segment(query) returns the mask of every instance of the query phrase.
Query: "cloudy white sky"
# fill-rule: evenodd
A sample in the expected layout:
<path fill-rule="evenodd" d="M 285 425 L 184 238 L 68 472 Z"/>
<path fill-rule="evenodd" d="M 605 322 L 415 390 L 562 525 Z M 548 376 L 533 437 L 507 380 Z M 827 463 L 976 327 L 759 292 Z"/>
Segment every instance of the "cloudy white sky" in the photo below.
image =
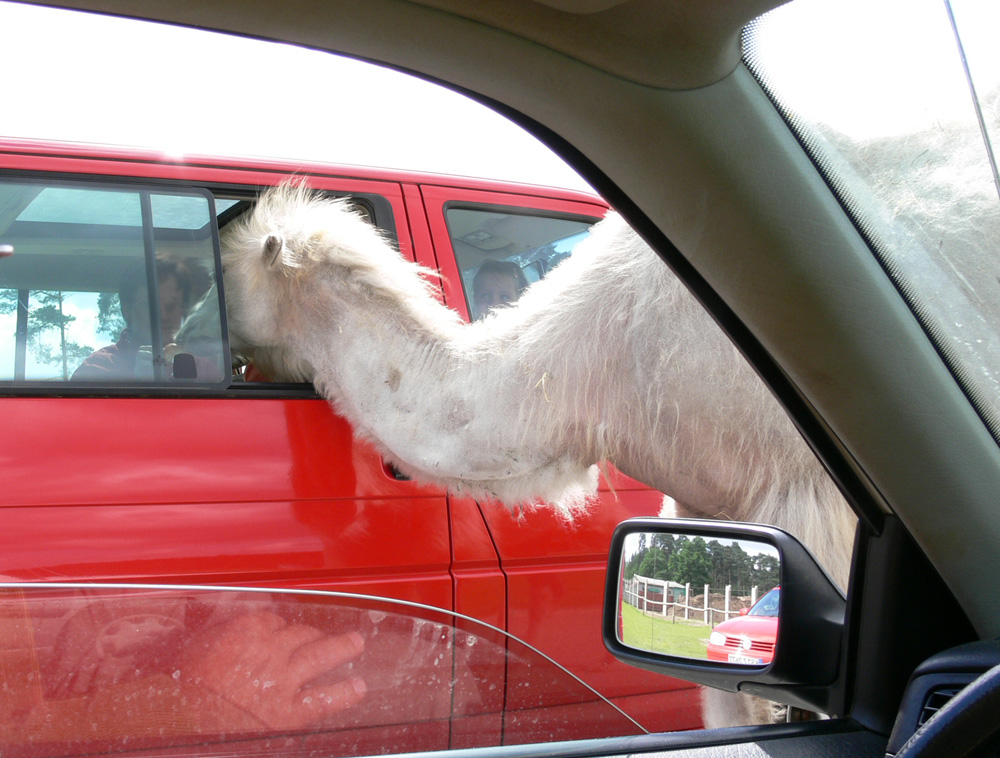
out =
<path fill-rule="evenodd" d="M 812 122 L 824 123 L 856 138 L 879 137 L 917 131 L 957 117 L 964 118 L 970 113 L 970 95 L 945 0 L 797 0 L 770 14 L 759 35 L 759 44 L 776 86 Z M 980 99 L 1000 87 L 1000 46 L 995 42 L 1000 25 L 999 0 L 949 0 Z"/>
<path fill-rule="evenodd" d="M 515 180 L 584 189 L 588 187 L 565 163 L 529 134 L 483 106 L 439 86 L 369 64 L 294 47 L 169 26 L 0 2 L 0 17 L 5 61 L 20 63 L 5 76 L 0 135 L 153 146 L 180 154 L 263 155 L 359 165 L 374 165 Z"/>
<path fill-rule="evenodd" d="M 531 136 L 492 111 L 451 91 L 377 66 L 294 47 L 188 29 L 23 5 L 0 1 L 0 17 L 5 61 L 19 63 L 5 76 L 0 135 L 153 146 L 176 153 L 259 155 L 423 170 L 586 188 L 574 171 Z M 797 0 L 774 13 L 759 37 L 779 86 L 807 117 L 862 137 L 904 132 L 940 120 L 943 114 L 968 109 L 968 96 L 943 0 Z M 1000 46 L 994 42 L 1000 19 L 999 0 L 951 0 L 973 69 L 980 78 L 980 95 L 1000 84 Z M 863 86 L 877 68 L 887 77 L 874 86 Z M 813 67 L 808 60 L 836 63 Z"/>

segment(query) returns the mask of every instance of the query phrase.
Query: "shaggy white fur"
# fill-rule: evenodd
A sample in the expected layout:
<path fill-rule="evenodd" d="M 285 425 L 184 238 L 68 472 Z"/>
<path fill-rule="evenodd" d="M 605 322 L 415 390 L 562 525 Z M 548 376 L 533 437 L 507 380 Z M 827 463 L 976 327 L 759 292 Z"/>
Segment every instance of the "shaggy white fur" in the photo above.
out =
<path fill-rule="evenodd" d="M 250 218 L 224 231 L 223 260 L 231 341 L 277 378 L 313 381 L 319 391 L 401 470 L 414 478 L 512 505 L 550 502 L 572 514 L 595 490 L 598 462 L 608 459 L 627 474 L 673 496 L 682 514 L 768 522 L 793 531 L 843 583 L 856 521 L 833 484 L 762 382 L 663 262 L 614 214 L 595 227 L 593 235 L 545 279 L 531 287 L 516 304 L 468 326 L 434 296 L 431 273 L 404 259 L 376 231 L 343 203 L 288 184 L 263 194 Z"/>
<path fill-rule="evenodd" d="M 627 474 L 666 493 L 665 508 L 678 515 L 765 522 L 789 530 L 807 546 L 841 586 L 846 586 L 856 517 L 770 393 L 707 314 L 657 256 L 614 214 L 596 226 L 591 237 L 542 281 L 532 286 L 516 304 L 468 326 L 434 297 L 433 273 L 403 259 L 375 230 L 340 201 L 322 198 L 288 183 L 263 195 L 251 217 L 225 231 L 222 242 L 231 343 L 276 379 L 310 381 L 385 457 L 413 478 L 515 506 L 549 502 L 571 516 L 595 490 L 598 463 L 607 459 Z M 997 237 L 996 197 L 972 197 L 950 169 L 929 183 L 938 187 L 928 198 L 899 199 L 894 171 L 917 160 L 886 160 L 884 155 L 904 149 L 920 157 L 947 153 L 893 140 L 889 146 L 873 145 L 874 165 L 889 167 L 890 180 L 872 179 L 887 207 L 919 220 L 909 239 L 895 245 L 904 257 L 926 229 L 955 231 L 954 214 L 959 208 L 973 239 L 955 238 L 955 255 Z M 711 727 L 773 720 L 773 703 L 705 688 L 705 725 Z M 971 268 L 974 281 L 959 277 L 967 298 L 997 302 L 998 284 L 994 267 Z M 987 398 L 1000 397 L 1000 381 L 987 371 L 979 389 Z M 944 278 L 930 265 L 914 274 L 941 288 Z M 967 339 L 976 365 L 993 366 L 996 360 L 978 360 L 982 340 Z M 198 332 L 197 312 L 181 331 Z M 986 319 L 1000 324 L 990 307 Z M 930 241 L 939 248 L 944 234 Z"/>
<path fill-rule="evenodd" d="M 434 297 L 433 273 L 403 259 L 374 228 L 339 201 L 287 184 L 263 194 L 250 217 L 224 230 L 222 246 L 230 342 L 275 379 L 309 381 L 391 462 L 412 478 L 515 506 L 549 502 L 571 516 L 596 490 L 598 462 L 610 460 L 623 472 L 673 496 L 675 514 L 771 523 L 796 534 L 845 587 L 856 518 L 774 398 L 707 314 L 651 249 L 615 214 L 596 226 L 591 237 L 543 280 L 529 288 L 518 302 L 468 326 Z M 774 704 L 706 688 L 704 718 L 709 727 L 771 720 Z M 198 313 L 183 328 L 197 333 Z"/>

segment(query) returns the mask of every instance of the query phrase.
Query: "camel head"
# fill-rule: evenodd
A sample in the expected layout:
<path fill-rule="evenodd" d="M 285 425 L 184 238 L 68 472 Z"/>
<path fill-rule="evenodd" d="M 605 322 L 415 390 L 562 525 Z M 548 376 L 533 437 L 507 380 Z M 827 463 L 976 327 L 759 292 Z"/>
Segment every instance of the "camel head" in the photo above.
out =
<path fill-rule="evenodd" d="M 276 234 L 269 234 L 250 244 L 241 239 L 238 244 L 233 244 L 234 234 L 223 239 L 223 265 L 230 343 L 234 350 L 248 351 L 257 348 L 272 348 L 280 345 L 282 336 L 281 304 L 288 295 L 289 283 L 285 281 L 287 266 L 280 260 L 286 251 L 284 238 Z"/>
<path fill-rule="evenodd" d="M 243 217 L 225 228 L 221 240 L 225 290 L 231 343 L 239 349 L 287 347 L 290 335 L 303 328 L 304 314 L 322 313 L 335 319 L 338 311 L 342 310 L 357 269 L 371 269 L 371 250 L 386 246 L 378 231 L 352 210 L 344 199 L 323 196 L 298 183 L 287 182 L 261 195 L 254 207 Z M 316 318 L 308 318 L 309 326 L 317 326 Z"/>
<path fill-rule="evenodd" d="M 408 324 L 428 318 L 452 322 L 457 317 L 438 303 L 428 280 L 430 272 L 403 258 L 383 234 L 352 207 L 348 199 L 329 197 L 289 181 L 263 193 L 248 214 L 224 228 L 221 239 L 224 286 L 231 346 L 275 367 L 281 379 L 311 380 L 302 367 L 312 360 L 306 354 L 340 334 L 366 333 L 384 323 Z"/>
<path fill-rule="evenodd" d="M 287 333 L 290 311 L 285 306 L 295 298 L 298 281 L 315 268 L 316 256 L 309 256 L 309 248 L 318 242 L 316 231 L 303 226 L 306 209 L 315 211 L 317 206 L 312 195 L 303 186 L 287 183 L 261 195 L 254 207 L 245 215 L 225 228 L 221 235 L 222 258 L 230 341 L 234 349 L 247 351 L 257 348 L 273 348 L 282 344 Z M 331 213 L 337 206 L 330 205 Z"/>

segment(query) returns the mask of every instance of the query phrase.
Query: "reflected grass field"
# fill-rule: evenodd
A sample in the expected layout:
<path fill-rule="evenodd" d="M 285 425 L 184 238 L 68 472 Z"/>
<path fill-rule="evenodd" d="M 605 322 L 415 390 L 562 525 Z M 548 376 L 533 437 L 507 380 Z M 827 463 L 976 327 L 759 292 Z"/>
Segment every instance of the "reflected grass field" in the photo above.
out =
<path fill-rule="evenodd" d="M 621 605 L 623 642 L 627 645 L 649 651 L 704 660 L 707 656 L 707 644 L 711 627 L 698 622 L 657 618 L 645 615 L 633 606 L 624 603 Z"/>

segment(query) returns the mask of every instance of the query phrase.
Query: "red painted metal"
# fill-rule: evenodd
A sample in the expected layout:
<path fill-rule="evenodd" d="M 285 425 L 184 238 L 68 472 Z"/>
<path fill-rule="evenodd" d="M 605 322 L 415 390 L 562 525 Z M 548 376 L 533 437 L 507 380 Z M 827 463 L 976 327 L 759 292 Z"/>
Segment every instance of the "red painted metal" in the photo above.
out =
<path fill-rule="evenodd" d="M 686 729 L 701 726 L 697 691 L 689 685 L 624 666 L 610 657 L 601 644 L 600 619 L 608 545 L 613 527 L 624 518 L 659 514 L 662 496 L 615 472 L 592 511 L 569 524 L 546 510 L 520 515 L 395 478 L 370 446 L 354 438 L 349 425 L 318 398 L 240 397 L 234 392 L 213 397 L 30 397 L 9 389 L 0 396 L 0 457 L 3 467 L 1 576 L 21 580 L 92 580 L 338 589 L 414 601 L 463 613 L 505 629 L 548 654 L 653 729 Z M 600 217 L 608 207 L 598 198 L 582 193 L 479 180 L 376 169 L 198 156 L 172 157 L 150 151 L 61 143 L 0 139 L 0 173 L 49 172 L 63 177 L 167 180 L 193 186 L 257 189 L 298 173 L 319 189 L 380 194 L 391 206 L 402 254 L 443 271 L 445 302 L 468 317 L 442 209 L 452 200 Z M 526 712 L 569 707 L 554 690 L 548 702 L 522 704 Z M 465 740 L 497 714 L 467 714 Z M 593 736 L 582 707 L 579 736 Z M 506 680 L 513 684 L 521 674 L 513 663 Z M 508 687 L 508 706 L 516 701 L 516 688 Z"/>

